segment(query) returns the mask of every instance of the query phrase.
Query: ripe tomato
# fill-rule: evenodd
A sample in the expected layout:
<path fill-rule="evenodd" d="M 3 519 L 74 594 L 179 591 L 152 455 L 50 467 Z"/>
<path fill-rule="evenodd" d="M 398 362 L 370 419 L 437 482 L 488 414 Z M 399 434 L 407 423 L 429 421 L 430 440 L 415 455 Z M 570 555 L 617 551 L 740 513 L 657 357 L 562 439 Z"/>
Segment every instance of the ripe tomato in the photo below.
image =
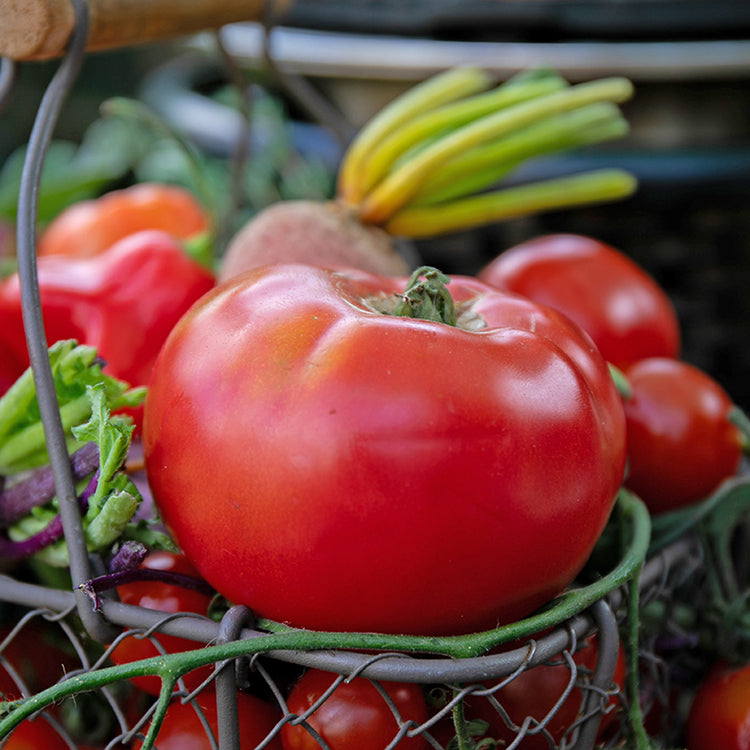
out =
<path fill-rule="evenodd" d="M 748 750 L 750 746 L 750 665 L 733 668 L 724 664 L 718 664 L 708 674 L 698 688 L 689 711 L 686 728 L 687 748 L 692 750 Z"/>
<path fill-rule="evenodd" d="M 494 693 L 496 699 L 505 710 L 513 723 L 521 727 L 526 717 L 530 717 L 540 723 L 552 711 L 570 682 L 571 674 L 570 668 L 562 660 L 558 663 L 539 665 L 520 674 L 507 685 Z M 484 736 L 509 744 L 518 736 L 508 726 L 488 699 L 477 696 L 466 699 L 465 713 L 468 719 L 480 719 L 488 723 L 487 730 Z M 546 730 L 558 744 L 578 718 L 584 696 L 580 688 L 574 687 L 561 705 L 554 711 L 554 715 L 546 726 Z M 578 669 L 591 672 L 595 668 L 598 657 L 597 640 L 591 636 L 573 656 Z M 519 750 L 549 750 L 550 744 L 543 733 L 528 734 L 518 745 Z M 617 662 L 613 682 L 620 689 L 624 686 L 626 663 L 622 647 L 618 652 Z M 614 710 L 618 700 L 614 695 L 607 704 L 612 710 L 602 715 L 599 732 L 604 731 L 612 722 L 616 715 Z"/>
<path fill-rule="evenodd" d="M 666 294 L 650 276 L 629 258 L 612 247 L 589 237 L 568 234 L 545 235 L 525 242 L 502 253 L 479 273 L 479 278 L 491 285 L 515 292 L 564 312 L 590 335 L 606 360 L 623 369 L 639 359 L 654 356 L 677 357 L 680 346 L 680 330 L 674 307 Z"/>
<path fill-rule="evenodd" d="M 150 581 L 140 581 L 119 586 L 117 592 L 123 603 L 161 611 L 167 613 L 188 612 L 206 615 L 212 598 L 204 593 L 165 583 Z M 122 640 L 114 649 L 110 657 L 115 664 L 122 664 L 157 656 L 160 652 L 150 639 L 132 636 Z M 165 552 L 153 552 L 144 559 L 140 567 L 155 570 L 174 572 L 199 577 L 197 573 L 182 555 Z M 157 633 L 158 640 L 168 654 L 200 648 L 201 644 L 184 638 Z M 150 694 L 158 696 L 161 688 L 161 680 L 157 675 L 132 678 L 133 683 Z M 213 671 L 210 665 L 188 673 L 184 678 L 188 691 L 197 688 Z"/>
<path fill-rule="evenodd" d="M 307 721 L 322 738 L 331 750 L 383 750 L 399 735 L 399 723 L 411 721 L 418 725 L 427 720 L 427 709 L 422 690 L 417 684 L 386 682 L 380 683 L 398 711 L 399 721 L 386 700 L 371 681 L 360 677 L 341 683 L 310 716 Z M 311 708 L 334 683 L 336 675 L 321 670 L 311 669 L 304 673 L 291 692 L 287 703 L 290 713 L 301 715 Z M 282 728 L 281 737 L 284 750 L 318 750 L 321 746 L 304 726 L 287 724 Z M 398 747 L 404 750 L 418 750 L 428 745 L 424 738 L 417 736 L 399 741 Z"/>
<path fill-rule="evenodd" d="M 159 750 L 210 750 L 214 747 L 196 709 L 190 704 L 183 704 L 177 699 L 169 707 L 157 736 L 156 745 Z M 237 693 L 240 750 L 254 750 L 272 731 L 280 719 L 280 713 L 270 704 L 246 693 Z M 218 718 L 215 694 L 202 692 L 195 701 L 203 712 L 216 739 L 218 736 Z M 268 750 L 283 750 L 278 734 L 264 747 Z M 144 744 L 137 739 L 132 746 L 136 750 Z"/>
<path fill-rule="evenodd" d="M 40 715 L 33 720 L 25 720 L 12 732 L 2 746 L 6 750 L 69 750 L 70 746 L 56 730 Z"/>
<path fill-rule="evenodd" d="M 0 692 L 8 701 L 20 698 L 24 695 L 10 670 L 21 680 L 29 696 L 55 684 L 68 673 L 81 667 L 80 662 L 72 646 L 57 625 L 39 619 L 35 619 L 25 624 L 13 637 L 0 654 Z M 12 626 L 2 626 L 0 630 L 0 644 L 6 639 L 12 630 Z"/>
<path fill-rule="evenodd" d="M 654 514 L 670 510 L 704 499 L 724 480 L 735 473 L 741 460 L 742 444 L 740 431 L 727 419 L 733 402 L 715 380 L 699 369 L 682 361 L 663 358 L 649 358 L 634 365 L 625 372 L 632 389 L 632 396 L 624 400 L 627 428 L 629 466 L 625 481 L 626 486 L 641 497 Z"/>
<path fill-rule="evenodd" d="M 622 404 L 606 365 L 588 337 L 564 316 L 520 297 L 499 292 L 473 279 L 453 278 L 449 287 L 465 327 L 378 312 L 404 292 L 404 280 L 302 266 L 278 265 L 258 269 L 224 284 L 203 298 L 180 322 L 161 351 L 145 407 L 144 450 L 149 481 L 162 517 L 185 553 L 207 581 L 232 602 L 245 604 L 262 616 L 313 629 L 429 633 L 467 632 L 514 620 L 546 602 L 571 582 L 586 560 L 611 511 L 624 469 L 625 441 Z"/>

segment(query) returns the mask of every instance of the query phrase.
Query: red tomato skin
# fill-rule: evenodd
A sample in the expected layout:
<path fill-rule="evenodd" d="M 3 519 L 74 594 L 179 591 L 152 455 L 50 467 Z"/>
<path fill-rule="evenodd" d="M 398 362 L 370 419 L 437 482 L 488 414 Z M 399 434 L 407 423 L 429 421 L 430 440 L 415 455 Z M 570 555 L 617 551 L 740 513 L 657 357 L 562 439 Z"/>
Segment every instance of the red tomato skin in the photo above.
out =
<path fill-rule="evenodd" d="M 687 750 L 750 750 L 750 665 L 732 668 L 724 664 L 718 664 L 708 674 L 698 688 L 690 708 L 686 725 Z"/>
<path fill-rule="evenodd" d="M 633 394 L 624 400 L 626 418 L 629 462 L 624 485 L 641 497 L 653 514 L 669 511 L 704 499 L 737 470 L 742 456 L 741 432 L 727 419 L 733 404 L 730 397 L 716 381 L 698 368 L 682 361 L 663 358 L 650 358 L 635 364 L 625 372 Z"/>
<path fill-rule="evenodd" d="M 187 612 L 206 615 L 212 599 L 206 594 L 174 585 L 150 581 L 140 581 L 119 586 L 117 590 L 120 599 L 123 603 L 170 613 Z M 125 664 L 159 655 L 161 651 L 149 640 L 132 636 L 121 641 L 113 650 L 109 658 L 116 664 Z M 158 550 L 148 555 L 140 565 L 144 568 L 174 572 L 199 577 L 197 572 L 182 555 Z M 175 636 L 159 634 L 158 639 L 168 654 L 201 648 L 200 643 Z M 161 688 L 161 680 L 158 676 L 131 677 L 132 683 L 151 695 L 158 696 Z M 183 678 L 188 690 L 195 690 L 213 671 L 211 665 L 188 672 Z"/>
<path fill-rule="evenodd" d="M 530 716 L 537 721 L 543 720 L 563 694 L 570 680 L 571 674 L 569 667 L 563 663 L 539 665 L 520 674 L 506 686 L 495 692 L 495 697 L 516 725 L 521 726 L 526 716 Z M 486 736 L 509 744 L 516 738 L 516 734 L 510 730 L 492 704 L 485 698 L 470 699 L 466 709 L 467 717 L 482 719 L 488 723 Z M 545 727 L 558 744 L 577 720 L 583 695 L 579 688 L 574 688 Z M 583 645 L 573 656 L 578 667 L 591 671 L 595 668 L 598 657 L 597 641 L 593 637 L 586 640 Z M 540 733 L 526 736 L 518 745 L 519 750 L 548 750 L 550 746 L 546 736 Z M 624 685 L 626 666 L 624 652 L 620 647 L 612 683 L 621 689 Z M 618 698 L 614 695 L 609 702 L 610 711 L 602 715 L 599 729 L 600 733 L 605 731 L 615 718 Z"/>
<path fill-rule="evenodd" d="M 425 633 L 469 632 L 517 619 L 553 597 L 572 580 L 586 560 L 611 511 L 624 471 L 624 415 L 608 369 L 588 337 L 564 316 L 515 295 L 500 294 L 475 280 L 454 278 L 449 291 L 487 324 L 480 334 L 438 323 L 375 313 L 361 298 L 403 292 L 404 281 L 300 266 L 261 268 L 219 287 L 181 320 L 163 349 L 148 391 L 143 444 L 149 480 L 162 517 L 202 576 L 233 602 L 245 604 L 261 615 L 312 629 Z"/>
<path fill-rule="evenodd" d="M 2 659 L 0 666 L 0 693 L 8 700 L 20 699 L 24 695 L 8 668 L 20 679 L 27 691 L 26 695 L 32 695 L 54 685 L 68 673 L 80 667 L 80 661 L 71 644 L 60 630 L 57 625 L 41 619 L 34 619 L 17 632 L 1 653 Z M 0 644 L 8 637 L 15 626 L 5 625 L 0 628 Z"/>
<path fill-rule="evenodd" d="M 3 746 L 4 750 L 69 750 L 69 745 L 57 731 L 42 717 L 40 716 L 33 720 L 25 720 L 12 732 Z"/>
<path fill-rule="evenodd" d="M 365 678 L 355 678 L 339 685 L 307 721 L 320 735 L 331 750 L 382 750 L 390 744 L 398 734 L 399 725 L 391 709 L 373 684 Z M 421 687 L 415 684 L 382 681 L 381 685 L 396 706 L 402 721 L 412 721 L 418 726 L 426 721 L 428 713 Z M 291 713 L 301 715 L 311 707 L 334 682 L 336 675 L 321 670 L 309 669 L 300 679 L 291 692 L 287 704 Z M 304 726 L 286 723 L 281 731 L 283 750 L 318 750 L 320 745 Z M 404 750 L 419 750 L 428 746 L 426 740 L 419 735 L 399 741 L 398 747 Z"/>
<path fill-rule="evenodd" d="M 196 710 L 192 705 L 175 700 L 169 707 L 157 736 L 156 743 L 157 750 L 212 750 L 212 744 Z M 270 704 L 246 693 L 238 693 L 238 726 L 240 745 L 240 750 L 254 750 L 272 731 L 280 719 L 280 713 Z M 204 713 L 214 735 L 218 740 L 218 719 L 215 693 L 200 693 L 196 701 Z M 282 750 L 281 742 L 277 734 L 265 747 L 269 750 Z M 141 740 L 135 740 L 131 747 L 135 750 L 143 746 Z"/>
<path fill-rule="evenodd" d="M 515 292 L 565 313 L 590 335 L 606 360 L 622 369 L 641 359 L 654 356 L 677 357 L 680 349 L 680 331 L 677 315 L 667 295 L 654 279 L 628 257 L 609 245 L 588 237 L 569 234 L 557 234 L 537 237 L 505 251 L 478 273 L 480 279 L 493 286 Z"/>

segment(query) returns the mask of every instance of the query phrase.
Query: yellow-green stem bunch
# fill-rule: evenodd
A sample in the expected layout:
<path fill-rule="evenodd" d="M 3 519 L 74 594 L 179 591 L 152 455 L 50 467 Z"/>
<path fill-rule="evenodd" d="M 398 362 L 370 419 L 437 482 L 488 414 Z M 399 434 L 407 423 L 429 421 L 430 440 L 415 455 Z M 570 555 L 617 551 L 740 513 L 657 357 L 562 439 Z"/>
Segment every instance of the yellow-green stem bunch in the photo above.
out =
<path fill-rule="evenodd" d="M 636 189 L 635 178 L 619 169 L 597 170 L 525 184 L 502 187 L 497 184 L 528 159 L 613 139 L 627 133 L 628 126 L 617 105 L 631 97 L 634 89 L 627 79 L 615 77 L 573 85 L 551 71 L 525 72 L 497 86 L 487 72 L 474 68 L 456 68 L 437 75 L 407 91 L 378 113 L 360 132 L 346 152 L 339 173 L 337 200 L 350 207 L 363 224 L 380 226 L 393 235 L 425 237 L 544 211 L 625 198 Z"/>

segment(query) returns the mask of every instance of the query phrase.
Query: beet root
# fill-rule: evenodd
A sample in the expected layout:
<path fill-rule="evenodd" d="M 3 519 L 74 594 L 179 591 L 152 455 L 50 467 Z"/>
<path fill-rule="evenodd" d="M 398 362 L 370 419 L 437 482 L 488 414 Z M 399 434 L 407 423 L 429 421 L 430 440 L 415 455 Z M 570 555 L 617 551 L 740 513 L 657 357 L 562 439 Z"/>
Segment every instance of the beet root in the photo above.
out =
<path fill-rule="evenodd" d="M 379 227 L 363 225 L 349 207 L 337 202 L 322 203 L 313 201 L 298 200 L 279 202 L 262 211 L 245 225 L 231 240 L 220 265 L 218 281 L 224 281 L 252 268 L 272 263 L 298 262 L 327 267 L 352 267 L 381 275 L 400 276 L 410 274 L 410 265 L 396 250 L 393 237 Z"/>

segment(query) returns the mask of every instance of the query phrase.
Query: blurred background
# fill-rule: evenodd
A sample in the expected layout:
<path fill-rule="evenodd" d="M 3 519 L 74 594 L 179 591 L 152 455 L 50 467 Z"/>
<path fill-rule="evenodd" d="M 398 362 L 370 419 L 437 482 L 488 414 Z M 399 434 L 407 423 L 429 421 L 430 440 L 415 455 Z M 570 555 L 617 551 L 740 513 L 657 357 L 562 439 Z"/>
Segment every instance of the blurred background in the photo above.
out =
<path fill-rule="evenodd" d="M 238 23 L 213 33 L 89 55 L 62 112 L 49 158 L 39 218 L 44 221 L 71 201 L 138 180 L 159 179 L 192 185 L 182 149 L 156 128 L 102 115 L 101 104 L 115 96 L 141 101 L 199 153 L 215 192 L 232 194 L 237 223 L 280 198 L 331 196 L 338 159 L 353 133 L 388 100 L 417 81 L 450 66 L 476 63 L 504 79 L 525 68 L 550 66 L 572 82 L 610 75 L 627 75 L 637 87 L 634 98 L 622 107 L 632 129 L 626 138 L 568 155 L 534 161 L 518 179 L 549 176 L 601 166 L 623 167 L 637 176 L 641 187 L 634 197 L 614 204 L 550 213 L 415 243 L 424 259 L 450 272 L 473 273 L 502 250 L 532 236 L 550 232 L 578 232 L 613 244 L 646 268 L 670 294 L 683 324 L 683 357 L 716 376 L 743 409 L 750 408 L 750 214 L 750 3 L 722 0 L 708 2 L 685 0 L 361 0 L 297 0 L 272 24 Z M 14 90 L 0 117 L 0 219 L 12 226 L 22 154 L 40 98 L 58 62 L 19 63 Z M 246 148 L 246 167 L 239 176 L 230 167 L 240 141 Z"/>

